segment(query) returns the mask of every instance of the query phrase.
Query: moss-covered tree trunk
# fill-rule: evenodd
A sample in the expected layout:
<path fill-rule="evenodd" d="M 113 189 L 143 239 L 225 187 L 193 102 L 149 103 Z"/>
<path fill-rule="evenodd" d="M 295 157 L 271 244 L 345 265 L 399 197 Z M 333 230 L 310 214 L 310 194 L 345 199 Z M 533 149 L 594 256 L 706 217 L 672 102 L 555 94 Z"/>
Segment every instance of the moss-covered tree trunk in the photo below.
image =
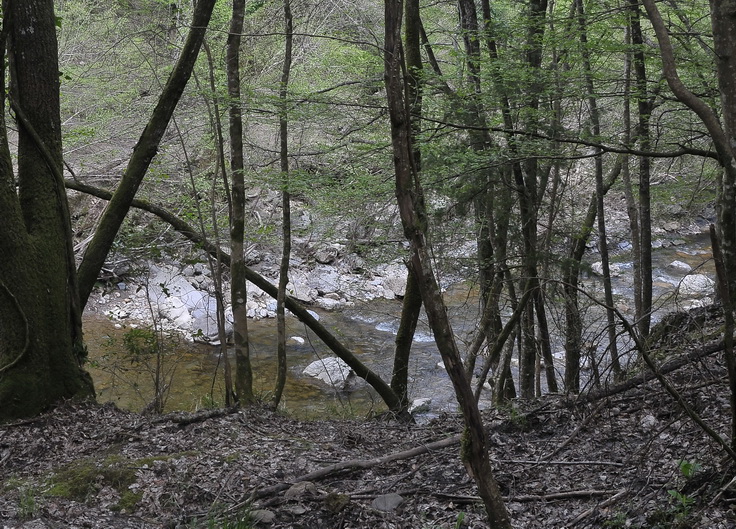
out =
<path fill-rule="evenodd" d="M 62 399 L 95 396 L 91 377 L 83 370 L 84 350 L 81 332 L 81 317 L 72 250 L 68 206 L 62 180 L 62 161 L 56 26 L 52 0 L 31 0 L 23 2 L 3 2 L 3 34 L 7 35 L 8 66 L 11 90 L 3 105 L 12 107 L 17 120 L 18 136 L 17 174 L 14 170 L 7 141 L 6 122 L 0 123 L 0 210 L 2 214 L 0 225 L 0 380 L 0 422 L 37 413 Z"/>

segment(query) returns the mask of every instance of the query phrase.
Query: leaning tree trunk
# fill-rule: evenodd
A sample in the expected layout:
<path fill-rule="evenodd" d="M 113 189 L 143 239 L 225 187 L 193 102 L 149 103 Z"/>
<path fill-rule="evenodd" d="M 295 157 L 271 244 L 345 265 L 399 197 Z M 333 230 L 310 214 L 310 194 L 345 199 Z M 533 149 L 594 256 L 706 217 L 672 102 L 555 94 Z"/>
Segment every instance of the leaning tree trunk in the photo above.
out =
<path fill-rule="evenodd" d="M 176 65 L 171 73 L 148 122 L 135 147 L 122 178 L 113 196 L 108 204 L 91 241 L 86 250 L 79 268 L 79 295 L 82 306 L 86 304 L 102 267 L 139 188 L 156 153 L 175 109 L 194 68 L 216 0 L 198 0 L 195 6 L 191 28 Z"/>
<path fill-rule="evenodd" d="M 55 16 L 51 0 L 6 3 L 2 29 L 8 40 L 8 54 L 11 74 L 9 95 L 18 123 L 17 177 L 13 172 L 3 111 L 0 126 L 0 210 L 3 218 L 0 224 L 0 383 L 0 422 L 34 414 L 65 398 L 95 396 L 91 377 L 81 367 L 86 353 L 81 336 L 81 313 L 75 274 L 68 206 L 63 182 L 58 67 Z M 2 87 L 6 83 L 3 66 Z"/>

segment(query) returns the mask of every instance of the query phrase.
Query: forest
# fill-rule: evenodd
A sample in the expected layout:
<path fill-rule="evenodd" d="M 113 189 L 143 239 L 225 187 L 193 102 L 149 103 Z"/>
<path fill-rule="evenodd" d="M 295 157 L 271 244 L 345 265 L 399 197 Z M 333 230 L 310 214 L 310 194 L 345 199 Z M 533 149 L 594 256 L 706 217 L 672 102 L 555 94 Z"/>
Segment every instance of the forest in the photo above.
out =
<path fill-rule="evenodd" d="M 0 12 L 3 63 L 0 126 L 0 517 L 3 527 L 637 527 L 736 527 L 736 359 L 733 352 L 736 258 L 736 6 L 723 0 L 451 0 L 445 2 L 305 0 L 4 0 Z"/>

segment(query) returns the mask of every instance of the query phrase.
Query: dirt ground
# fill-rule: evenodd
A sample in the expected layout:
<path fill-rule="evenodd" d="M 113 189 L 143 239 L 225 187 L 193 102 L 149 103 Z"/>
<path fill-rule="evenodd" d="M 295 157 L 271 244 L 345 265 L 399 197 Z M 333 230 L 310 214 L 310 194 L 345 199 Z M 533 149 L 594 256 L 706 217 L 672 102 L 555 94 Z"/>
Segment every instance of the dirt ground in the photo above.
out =
<path fill-rule="evenodd" d="M 460 463 L 457 436 L 462 430 L 460 418 L 447 415 L 421 427 L 382 419 L 300 422 L 261 408 L 150 416 L 124 412 L 110 405 L 66 404 L 40 417 L 0 427 L 0 527 L 5 528 L 237 528 L 487 528 L 474 486 Z M 656 380 L 602 398 L 585 400 L 552 395 L 506 412 L 485 412 L 490 455 L 515 528 L 631 527 L 636 528 L 736 528 L 736 466 L 724 451 L 695 424 Z M 721 352 L 686 365 L 668 375 L 690 406 L 719 434 L 728 440 L 730 406 Z"/>

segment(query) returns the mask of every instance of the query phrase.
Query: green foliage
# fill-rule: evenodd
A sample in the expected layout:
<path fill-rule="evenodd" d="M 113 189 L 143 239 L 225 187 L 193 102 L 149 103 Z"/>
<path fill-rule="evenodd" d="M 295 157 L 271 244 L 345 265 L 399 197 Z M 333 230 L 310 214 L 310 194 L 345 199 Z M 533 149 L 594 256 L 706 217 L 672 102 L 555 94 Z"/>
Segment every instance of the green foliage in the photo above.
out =
<path fill-rule="evenodd" d="M 208 529 L 251 529 L 256 527 L 257 521 L 253 515 L 251 507 L 247 505 L 235 513 L 228 513 L 224 507 L 215 506 L 210 513 L 204 527 Z M 192 527 L 202 527 L 196 524 Z"/>
<path fill-rule="evenodd" d="M 38 496 L 39 494 L 37 488 L 33 486 L 23 486 L 18 489 L 19 496 L 18 505 L 18 516 L 23 520 L 27 520 L 35 518 L 38 514 L 40 507 L 38 501 Z"/>
<path fill-rule="evenodd" d="M 609 529 L 624 529 L 627 525 L 627 517 L 623 512 L 618 512 L 615 516 L 611 518 L 604 521 L 602 527 Z"/>

